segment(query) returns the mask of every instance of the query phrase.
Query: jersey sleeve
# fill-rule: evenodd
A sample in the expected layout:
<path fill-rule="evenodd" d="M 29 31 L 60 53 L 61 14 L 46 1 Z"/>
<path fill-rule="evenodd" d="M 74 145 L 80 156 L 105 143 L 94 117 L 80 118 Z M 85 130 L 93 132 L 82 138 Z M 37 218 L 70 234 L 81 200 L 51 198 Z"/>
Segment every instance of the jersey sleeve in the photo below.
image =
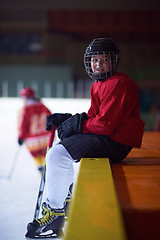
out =
<path fill-rule="evenodd" d="M 93 104 L 91 104 L 91 107 L 88 112 L 89 119 L 83 122 L 83 132 L 86 133 L 91 133 L 103 135 L 110 135 L 116 128 L 119 124 L 124 113 L 126 108 L 128 95 L 127 94 L 127 86 L 118 82 L 118 83 L 112 85 L 112 86 L 109 90 L 105 88 L 102 93 L 101 98 L 102 99 L 100 104 L 98 108 L 98 112 L 96 113 L 94 109 Z M 93 97 L 93 102 L 94 100 L 94 95 Z"/>
<path fill-rule="evenodd" d="M 27 119 L 26 116 L 25 112 L 25 108 L 24 108 L 19 112 L 18 117 L 18 138 L 21 139 L 25 139 L 28 129 Z"/>

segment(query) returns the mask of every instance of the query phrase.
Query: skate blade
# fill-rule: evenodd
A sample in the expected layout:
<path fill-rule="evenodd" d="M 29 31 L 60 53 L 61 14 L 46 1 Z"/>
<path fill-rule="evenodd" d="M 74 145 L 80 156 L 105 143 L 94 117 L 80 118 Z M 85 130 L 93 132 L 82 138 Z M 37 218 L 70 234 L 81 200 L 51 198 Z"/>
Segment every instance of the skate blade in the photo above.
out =
<path fill-rule="evenodd" d="M 63 237 L 57 236 L 44 236 L 46 237 L 42 236 L 28 237 L 25 236 L 25 237 L 27 240 L 34 239 L 34 240 L 37 239 L 43 240 L 50 239 L 62 240 Z"/>
<path fill-rule="evenodd" d="M 25 237 L 25 239 L 30 240 L 31 239 L 35 239 L 33 240 L 37 239 L 38 240 L 38 239 L 43 240 L 49 239 L 62 240 L 64 238 L 56 237 L 44 237 L 46 238 L 41 237 L 39 238 L 38 236 L 34 238 L 31 238 Z"/>
<path fill-rule="evenodd" d="M 50 239 L 62 240 L 63 237 L 44 237 L 46 238 L 37 236 L 36 237 L 32 238 L 34 237 L 30 238 L 32 237 L 25 237 L 27 240 L 34 239 L 34 240 L 37 239 L 43 240 Z"/>
<path fill-rule="evenodd" d="M 38 239 L 44 240 L 49 239 L 54 239 L 58 240 L 62 239 L 64 235 L 63 232 L 63 230 L 59 235 L 59 236 L 55 233 L 53 233 L 45 235 L 46 234 L 36 235 L 31 237 L 27 236 L 27 235 L 26 233 L 25 238 L 29 240 L 30 239 L 35 239 L 33 240 Z"/>

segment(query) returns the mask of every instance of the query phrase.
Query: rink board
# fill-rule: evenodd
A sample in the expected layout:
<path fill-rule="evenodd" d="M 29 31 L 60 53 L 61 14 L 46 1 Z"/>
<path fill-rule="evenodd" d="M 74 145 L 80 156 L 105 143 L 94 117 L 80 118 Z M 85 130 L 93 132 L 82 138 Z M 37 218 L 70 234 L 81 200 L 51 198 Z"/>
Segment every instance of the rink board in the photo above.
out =
<path fill-rule="evenodd" d="M 110 166 L 109 159 L 105 158 L 83 158 L 81 161 L 79 173 L 72 202 L 71 207 L 71 212 L 69 216 L 68 224 L 65 235 L 65 240 L 72 240 L 70 239 L 79 240 L 83 239 L 90 240 L 104 239 L 117 240 L 125 240 L 126 238 L 120 207 L 117 198 L 114 183 Z"/>

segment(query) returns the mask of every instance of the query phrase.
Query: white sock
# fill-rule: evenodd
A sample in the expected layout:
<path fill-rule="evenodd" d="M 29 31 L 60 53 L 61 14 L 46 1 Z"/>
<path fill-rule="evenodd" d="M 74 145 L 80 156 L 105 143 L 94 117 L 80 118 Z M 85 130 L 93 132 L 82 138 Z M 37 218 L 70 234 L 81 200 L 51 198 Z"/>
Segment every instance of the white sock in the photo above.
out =
<path fill-rule="evenodd" d="M 47 198 L 47 203 L 51 206 L 49 207 L 57 209 L 59 208 L 63 208 L 64 206 L 65 200 L 68 194 L 69 187 L 73 182 L 73 178 L 74 172 L 73 165 L 74 161 L 71 156 L 62 144 L 56 144 L 49 150 L 46 156 L 46 178 Z"/>

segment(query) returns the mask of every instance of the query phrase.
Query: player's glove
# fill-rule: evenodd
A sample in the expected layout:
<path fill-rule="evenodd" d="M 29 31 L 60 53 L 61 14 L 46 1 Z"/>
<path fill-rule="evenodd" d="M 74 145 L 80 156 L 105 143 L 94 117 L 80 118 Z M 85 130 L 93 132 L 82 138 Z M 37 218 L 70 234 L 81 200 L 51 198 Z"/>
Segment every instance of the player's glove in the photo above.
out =
<path fill-rule="evenodd" d="M 51 130 L 53 125 L 57 127 L 58 127 L 66 120 L 72 116 L 72 114 L 66 113 L 67 114 L 56 113 L 48 116 L 47 115 L 46 126 L 46 130 L 49 131 Z"/>
<path fill-rule="evenodd" d="M 57 130 L 58 130 L 58 136 L 61 141 L 62 139 L 70 136 L 74 134 L 81 133 L 82 133 L 83 130 L 82 125 L 83 121 L 88 119 L 88 117 L 86 113 L 84 112 L 80 114 L 78 114 L 78 113 L 74 115 L 65 121 L 59 126 Z"/>
<path fill-rule="evenodd" d="M 23 144 L 24 140 L 22 139 L 18 139 L 18 144 L 21 146 Z"/>

